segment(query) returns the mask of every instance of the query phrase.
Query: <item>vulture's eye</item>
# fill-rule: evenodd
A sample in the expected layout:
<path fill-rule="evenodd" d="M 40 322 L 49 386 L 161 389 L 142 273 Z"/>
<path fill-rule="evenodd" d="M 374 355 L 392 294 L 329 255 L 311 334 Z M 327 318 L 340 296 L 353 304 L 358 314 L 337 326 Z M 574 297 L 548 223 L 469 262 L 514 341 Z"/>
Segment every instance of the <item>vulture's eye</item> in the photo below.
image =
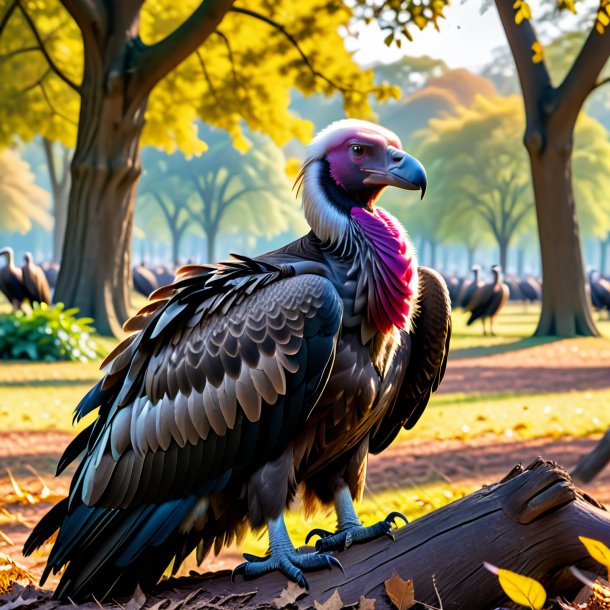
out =
<path fill-rule="evenodd" d="M 350 147 L 353 154 L 358 157 L 363 155 L 364 153 L 364 147 L 358 144 L 352 144 Z"/>

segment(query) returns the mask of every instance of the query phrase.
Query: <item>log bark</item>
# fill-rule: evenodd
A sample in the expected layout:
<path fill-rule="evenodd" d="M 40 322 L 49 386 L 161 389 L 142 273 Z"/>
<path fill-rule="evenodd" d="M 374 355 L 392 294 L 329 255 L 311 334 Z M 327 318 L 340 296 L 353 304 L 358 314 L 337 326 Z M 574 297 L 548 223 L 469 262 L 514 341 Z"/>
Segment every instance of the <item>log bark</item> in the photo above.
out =
<path fill-rule="evenodd" d="M 579 483 L 587 483 L 594 479 L 610 462 L 610 430 L 608 430 L 589 454 L 582 457 L 571 474 L 572 478 Z"/>
<path fill-rule="evenodd" d="M 433 512 L 396 531 L 395 542 L 384 538 L 362 545 L 356 545 L 336 555 L 344 567 L 344 575 L 337 569 L 307 574 L 311 590 L 294 605 L 302 610 L 312 608 L 315 601 L 325 602 L 337 588 L 346 607 L 356 607 L 361 597 L 375 598 L 377 610 L 392 608 L 383 584 L 395 571 L 404 579 L 413 579 L 416 600 L 437 608 L 439 596 L 444 610 L 458 609 L 485 610 L 499 606 L 512 607 L 500 588 L 497 578 L 483 567 L 483 561 L 538 579 L 545 587 L 550 599 L 556 596 L 572 599 L 582 587 L 567 570 L 572 565 L 598 574 L 604 569 L 590 557 L 578 537 L 583 536 L 607 542 L 610 538 L 610 515 L 603 506 L 575 487 L 566 471 L 556 464 L 539 458 L 526 469 L 518 466 L 502 480 Z M 147 594 L 146 606 L 163 607 L 162 600 L 182 600 L 180 607 L 185 610 L 199 608 L 277 608 L 273 603 L 287 584 L 286 578 L 277 572 L 252 581 L 244 581 L 240 576 L 232 584 L 229 571 L 168 580 Z M 23 597 L 38 595 L 44 603 L 45 610 L 69 609 L 74 606 L 50 601 L 51 592 L 29 589 L 21 593 Z M 99 607 L 92 602 L 79 607 L 93 610 Z"/>

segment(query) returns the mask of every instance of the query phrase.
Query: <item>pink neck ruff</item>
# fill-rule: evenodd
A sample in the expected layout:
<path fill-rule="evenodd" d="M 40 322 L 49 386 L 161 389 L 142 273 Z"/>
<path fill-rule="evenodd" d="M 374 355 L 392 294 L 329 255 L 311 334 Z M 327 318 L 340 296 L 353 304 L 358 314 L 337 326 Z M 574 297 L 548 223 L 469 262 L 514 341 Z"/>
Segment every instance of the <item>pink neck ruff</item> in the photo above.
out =
<path fill-rule="evenodd" d="M 351 211 L 352 218 L 358 225 L 374 250 L 374 256 L 372 260 L 374 277 L 369 279 L 369 318 L 382 333 L 390 331 L 393 325 L 399 328 L 408 328 L 418 281 L 417 266 L 414 249 L 402 225 L 381 208 L 375 208 L 372 213 L 361 207 L 354 207 Z"/>

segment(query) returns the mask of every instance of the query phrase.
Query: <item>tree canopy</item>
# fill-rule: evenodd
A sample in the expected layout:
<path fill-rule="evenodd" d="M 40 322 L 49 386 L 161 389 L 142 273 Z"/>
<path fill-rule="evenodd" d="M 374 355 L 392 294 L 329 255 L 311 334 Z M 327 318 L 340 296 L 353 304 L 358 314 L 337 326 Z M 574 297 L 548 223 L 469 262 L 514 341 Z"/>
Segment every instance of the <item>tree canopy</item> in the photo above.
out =
<path fill-rule="evenodd" d="M 47 192 L 35 184 L 35 178 L 27 162 L 21 159 L 16 151 L 7 149 L 0 152 L 0 228 L 5 231 L 24 233 L 30 230 L 34 222 L 47 229 L 51 227 L 52 221 L 49 211 L 50 205 L 50 199 Z"/>
<path fill-rule="evenodd" d="M 447 241 L 461 240 L 469 250 L 475 237 L 483 243 L 493 239 L 499 248 L 501 263 L 506 267 L 508 246 L 525 231 L 529 232 L 535 221 L 533 200 L 526 154 L 520 144 L 520 125 L 524 126 L 525 118 L 521 101 L 517 96 L 488 98 L 479 95 L 470 107 L 457 107 L 453 115 L 430 119 L 428 127 L 417 133 L 418 142 L 413 152 L 422 160 L 428 171 L 429 185 L 426 202 L 407 212 L 401 211 L 396 193 L 389 192 L 387 201 L 392 210 L 429 239 Z M 601 238 L 605 236 L 610 223 L 610 209 L 599 201 L 610 188 L 610 143 L 603 125 L 582 113 L 576 128 L 573 160 L 575 177 L 574 183 L 580 221 L 584 232 Z"/>
<path fill-rule="evenodd" d="M 208 245 L 206 261 L 212 261 L 216 258 L 215 243 L 219 234 L 236 233 L 247 233 L 252 236 L 269 238 L 286 231 L 300 233 L 307 229 L 285 172 L 286 161 L 282 153 L 267 137 L 256 134 L 249 134 L 250 147 L 246 153 L 241 153 L 234 148 L 230 138 L 225 131 L 204 129 L 205 139 L 210 148 L 200 157 L 188 159 L 178 152 L 168 157 L 157 151 L 145 151 L 145 160 L 150 168 L 142 179 L 140 207 L 150 208 L 153 201 L 162 210 L 172 234 L 179 239 L 188 226 L 197 226 L 206 238 Z"/>
<path fill-rule="evenodd" d="M 372 72 L 360 70 L 345 49 L 338 30 L 350 17 L 350 10 L 341 4 L 330 4 L 325 0 L 307 0 L 302 2 L 251 0 L 227 15 L 213 35 L 153 89 L 146 111 L 142 143 L 158 146 L 169 152 L 179 149 L 186 155 L 199 154 L 206 148 L 198 129 L 197 119 L 202 118 L 209 124 L 226 129 L 242 150 L 248 146 L 240 125 L 244 119 L 252 130 L 267 133 L 276 143 L 283 144 L 292 138 L 307 139 L 311 134 L 311 124 L 289 110 L 290 89 L 295 85 L 306 94 L 321 92 L 327 95 L 342 90 L 347 114 L 372 115 L 367 95 L 372 92 L 382 99 L 399 94 L 395 87 L 374 85 Z M 71 147 L 75 145 L 80 99 L 77 89 L 83 75 L 83 38 L 69 12 L 59 0 L 41 3 L 33 0 L 20 0 L 7 3 L 0 15 L 0 146 L 7 146 L 15 136 L 27 141 L 38 133 L 51 141 L 59 140 Z M 148 0 L 142 4 L 140 35 L 143 44 L 154 45 L 176 29 L 197 7 L 199 0 L 172 2 L 168 0 Z"/>

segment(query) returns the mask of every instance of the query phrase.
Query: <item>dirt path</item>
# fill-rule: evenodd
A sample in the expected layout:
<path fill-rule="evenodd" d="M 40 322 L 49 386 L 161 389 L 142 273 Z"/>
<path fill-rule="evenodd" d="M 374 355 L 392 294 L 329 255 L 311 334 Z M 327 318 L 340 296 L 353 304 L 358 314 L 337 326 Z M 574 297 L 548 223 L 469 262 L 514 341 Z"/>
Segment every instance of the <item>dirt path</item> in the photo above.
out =
<path fill-rule="evenodd" d="M 475 488 L 500 479 L 518 462 L 526 465 L 539 455 L 557 461 L 570 470 L 595 444 L 595 439 L 544 439 L 503 441 L 494 436 L 467 441 L 405 442 L 389 448 L 382 455 L 371 457 L 366 486 L 371 493 L 390 489 L 444 480 L 461 487 Z M 451 360 L 441 390 L 445 393 L 517 392 L 521 391 L 552 392 L 610 387 L 610 342 L 593 343 L 575 340 L 548 344 L 513 352 Z M 0 534 L 0 552 L 6 552 L 39 574 L 44 564 L 43 554 L 22 561 L 20 550 L 30 529 L 51 506 L 47 501 L 29 505 L 22 502 L 5 504 L 15 493 L 5 473 L 9 467 L 16 479 L 37 497 L 42 487 L 31 472 L 31 467 L 41 474 L 55 495 L 67 493 L 72 470 L 54 480 L 53 473 L 59 456 L 72 437 L 68 434 L 49 432 L 44 433 L 0 432 L 0 497 L 6 498 L 4 504 L 0 503 Z M 610 506 L 610 466 L 585 491 Z M 205 565 L 209 569 L 222 569 L 233 566 L 241 559 L 237 551 L 229 551 Z M 48 584 L 52 586 L 56 581 L 51 579 Z"/>

